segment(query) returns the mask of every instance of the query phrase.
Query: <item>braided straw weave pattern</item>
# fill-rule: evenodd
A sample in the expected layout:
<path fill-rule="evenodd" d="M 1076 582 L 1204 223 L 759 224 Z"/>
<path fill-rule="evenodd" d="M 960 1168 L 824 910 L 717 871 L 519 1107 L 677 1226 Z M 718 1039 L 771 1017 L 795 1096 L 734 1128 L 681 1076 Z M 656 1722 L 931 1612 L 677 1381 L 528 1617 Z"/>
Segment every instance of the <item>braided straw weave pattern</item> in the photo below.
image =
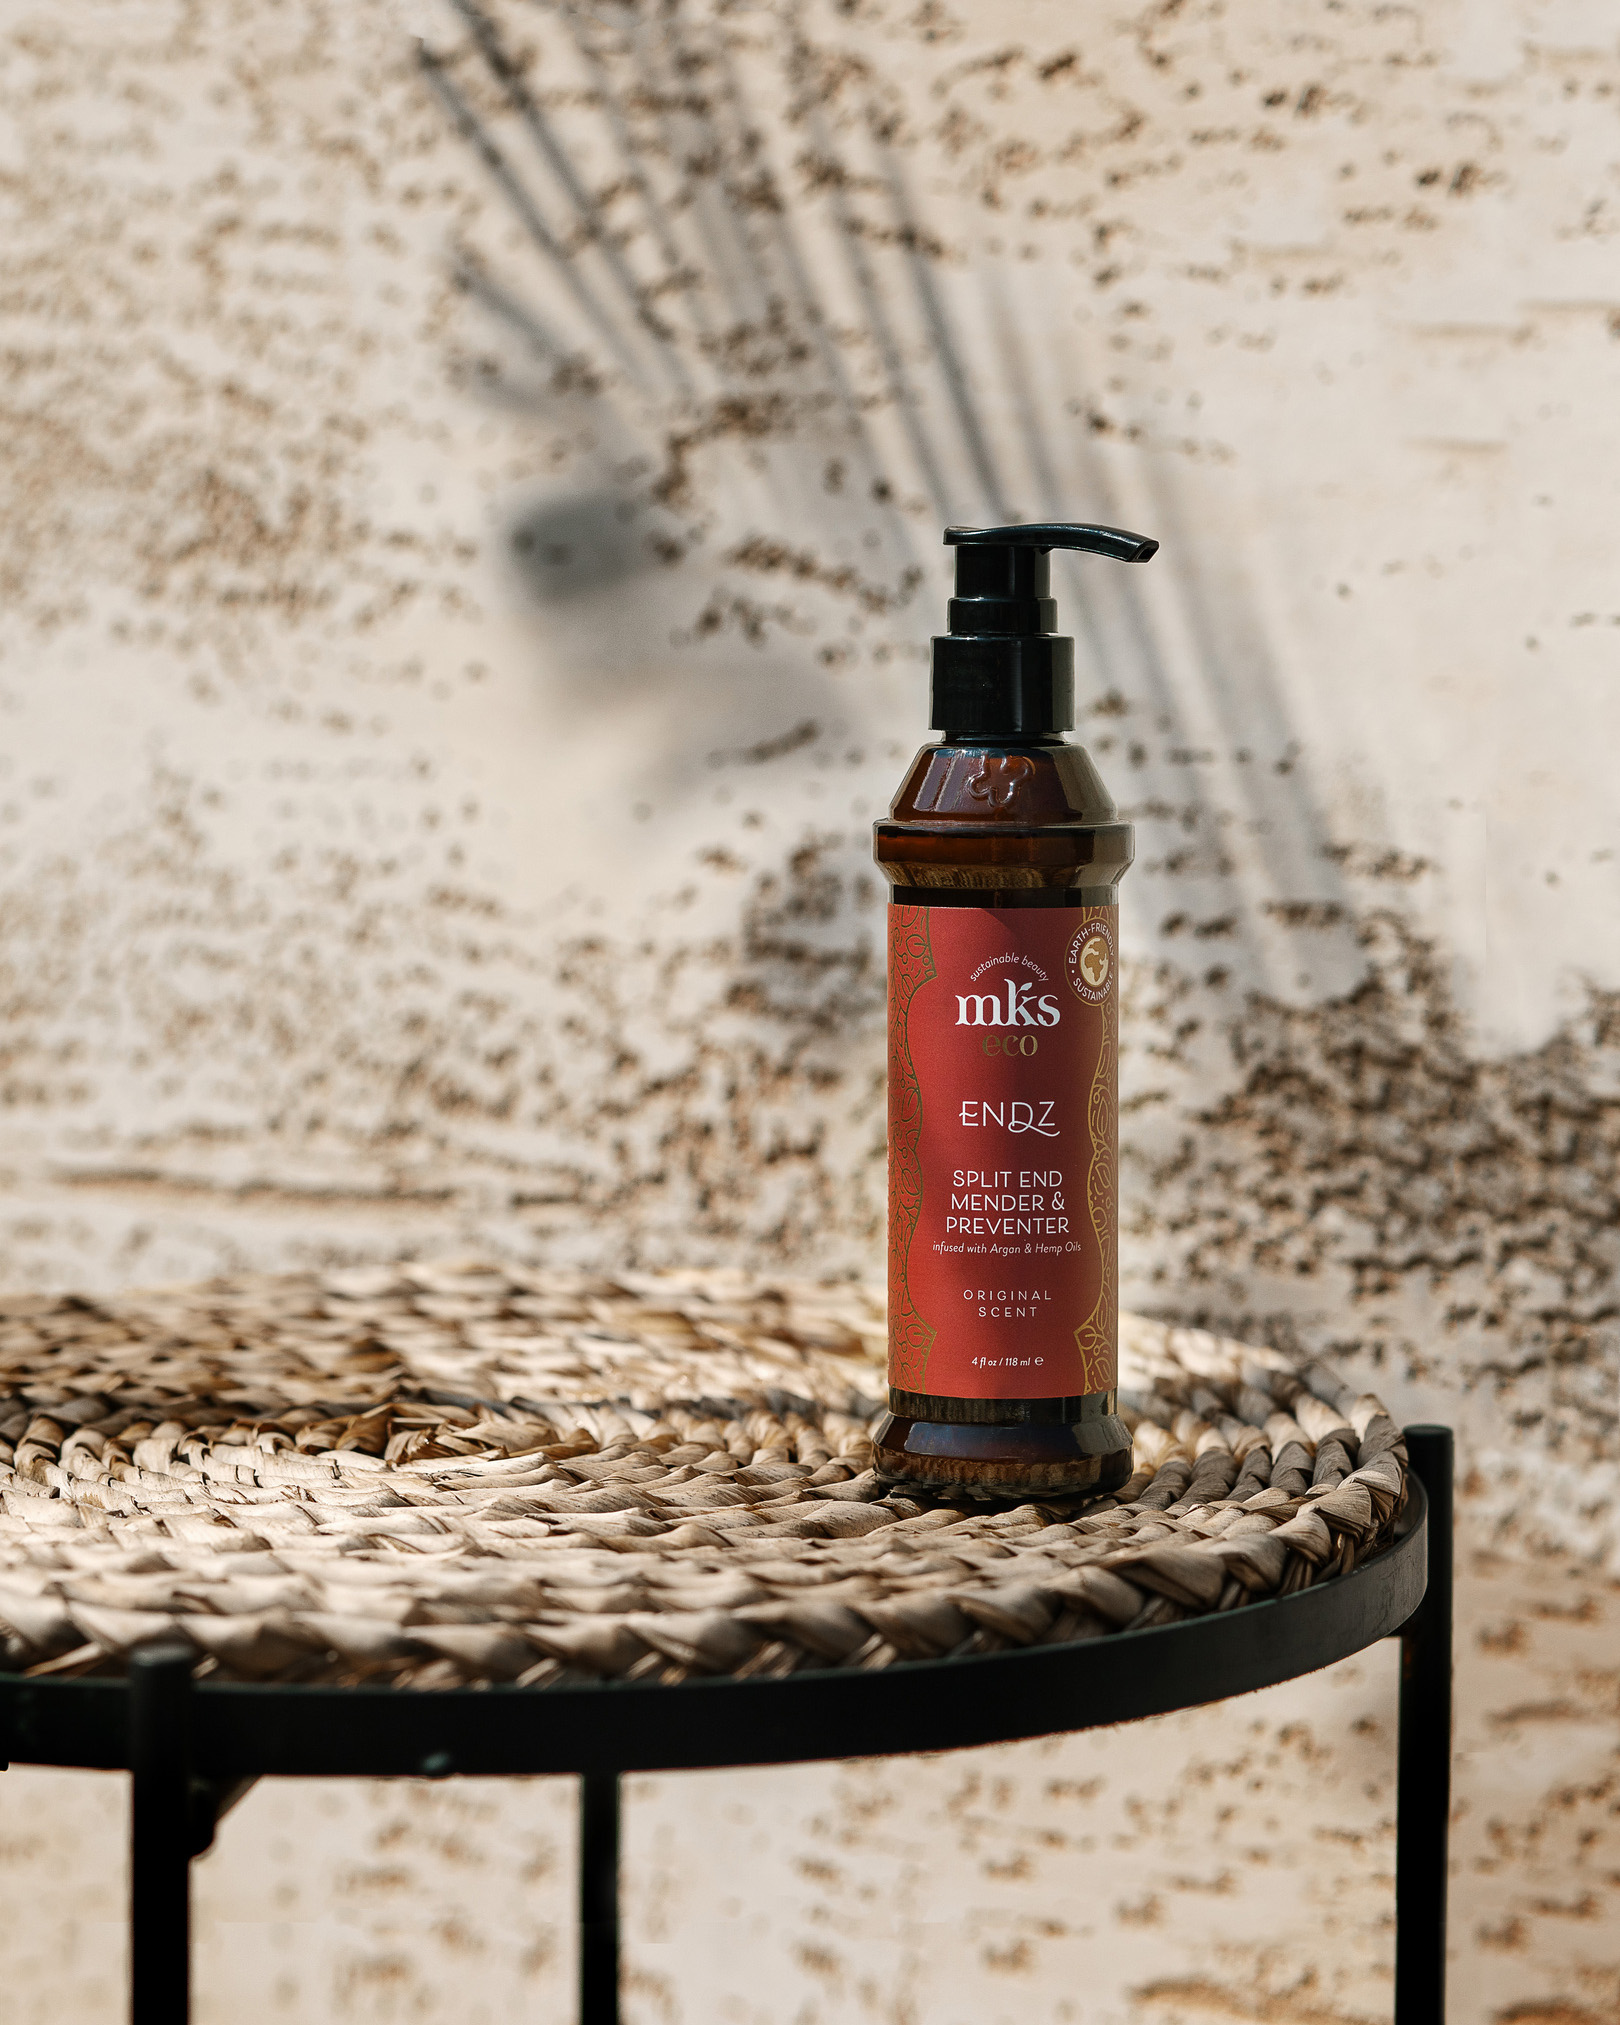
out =
<path fill-rule="evenodd" d="M 132 1646 L 178 1632 L 215 1678 L 436 1686 L 782 1674 L 817 1665 L 865 1666 L 1105 1635 L 1292 1591 L 1350 1568 L 1388 1544 L 1406 1493 L 1404 1444 L 1376 1397 L 1354 1397 L 1327 1368 L 1206 1335 L 1126 1318 L 1120 1407 L 1135 1429 L 1134 1476 L 1116 1497 L 995 1507 L 887 1493 L 871 1473 L 868 1431 L 882 1392 L 883 1311 L 870 1289 L 700 1272 L 599 1276 L 450 1264 L 232 1280 L 100 1299 L 23 1296 L 0 1300 L 0 1666 L 37 1675 L 115 1674 Z"/>

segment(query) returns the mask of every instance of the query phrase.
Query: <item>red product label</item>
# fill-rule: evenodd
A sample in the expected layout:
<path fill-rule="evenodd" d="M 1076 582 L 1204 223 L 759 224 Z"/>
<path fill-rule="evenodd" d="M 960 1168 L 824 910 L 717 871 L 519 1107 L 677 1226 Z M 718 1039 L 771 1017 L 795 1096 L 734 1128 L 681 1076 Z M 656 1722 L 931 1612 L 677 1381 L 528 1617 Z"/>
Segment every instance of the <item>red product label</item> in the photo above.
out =
<path fill-rule="evenodd" d="M 905 1391 L 964 1398 L 1052 1398 L 1112 1390 L 1117 1382 L 1117 960 L 1115 908 L 997 909 L 889 906 L 889 1383 Z"/>

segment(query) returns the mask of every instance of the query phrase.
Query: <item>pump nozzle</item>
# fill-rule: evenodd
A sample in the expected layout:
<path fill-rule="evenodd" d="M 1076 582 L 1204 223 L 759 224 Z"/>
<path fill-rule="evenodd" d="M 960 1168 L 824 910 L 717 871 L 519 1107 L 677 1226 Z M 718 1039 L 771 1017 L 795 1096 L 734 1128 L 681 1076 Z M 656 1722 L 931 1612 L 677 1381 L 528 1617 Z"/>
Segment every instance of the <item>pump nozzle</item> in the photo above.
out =
<path fill-rule="evenodd" d="M 1054 547 L 1092 553 L 1120 561 L 1145 562 L 1157 552 L 1158 542 L 1124 530 L 1096 524 L 1034 523 L 990 528 L 949 527 L 943 541 L 957 549 L 955 594 L 949 605 L 949 632 L 933 640 L 933 725 L 949 734 L 1038 738 L 1069 729 L 1073 722 L 1073 641 L 1055 635 L 1057 616 L 1049 585 L 1049 553 Z"/>
<path fill-rule="evenodd" d="M 1048 551 L 1055 548 L 1094 553 L 1123 562 L 1146 562 L 1158 551 L 1158 541 L 1123 530 L 1099 524 L 1035 523 L 992 528 L 947 527 L 943 536 L 946 546 L 985 545 L 1028 547 Z"/>

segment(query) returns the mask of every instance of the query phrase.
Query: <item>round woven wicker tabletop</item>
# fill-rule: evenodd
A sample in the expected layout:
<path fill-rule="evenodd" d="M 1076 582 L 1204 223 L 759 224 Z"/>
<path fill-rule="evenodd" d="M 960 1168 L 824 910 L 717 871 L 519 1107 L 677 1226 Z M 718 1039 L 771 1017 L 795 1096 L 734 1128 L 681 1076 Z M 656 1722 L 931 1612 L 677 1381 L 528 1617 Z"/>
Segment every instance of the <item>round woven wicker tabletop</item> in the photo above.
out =
<path fill-rule="evenodd" d="M 28 1684 L 117 1682 L 132 1651 L 177 1638 L 192 1652 L 199 1686 L 254 1686 L 237 1711 L 284 1687 L 362 1691 L 315 1700 L 399 1709 L 433 1690 L 446 1718 L 467 1690 L 519 1687 L 559 1720 L 584 1688 L 736 1683 L 978 1674 L 936 1664 L 1018 1653 L 1099 1660 L 1123 1636 L 1137 1655 L 1169 1648 L 1137 1635 L 1204 1618 L 1207 1694 L 1162 1690 L 1157 1706 L 1174 1706 L 1305 1669 L 1275 1661 L 1254 1677 L 1274 1614 L 1249 1607 L 1324 1589 L 1360 1597 L 1311 1664 L 1394 1630 L 1422 1593 L 1422 1570 L 1391 1551 L 1411 1500 L 1403 1437 L 1377 1399 L 1277 1352 L 1127 1317 L 1123 1330 L 1121 1409 L 1134 1428 L 1134 1475 L 1115 1497 L 991 1505 L 889 1492 L 871 1473 L 869 1429 L 882 1393 L 883 1312 L 869 1288 L 707 1272 L 602 1276 L 460 1263 L 231 1280 L 108 1297 L 13 1297 L 0 1304 L 0 1661 L 38 1738 L 12 1737 L 15 1755 L 56 1757 Z M 669 1737 L 527 1754 L 542 1764 L 711 1762 L 897 1747 L 889 1741 L 788 1749 L 799 1694 L 775 1697 L 783 1733 L 770 1751 L 716 1734 L 681 1751 Z M 912 1747 L 1048 1728 L 1033 1665 L 1022 1715 L 903 1727 Z M 79 1745 L 72 1761 L 121 1763 L 120 1717 L 105 1705 L 106 1756 Z M 351 1769 L 420 1769 L 421 1722 L 386 1763 Z M 662 1697 L 614 1698 L 608 1729 Z M 731 1697 L 678 1697 L 684 1710 L 736 1708 Z M 1237 1611 L 1243 1627 L 1221 1646 L 1218 1620 Z M 328 1726 L 334 1770 L 354 1753 Z M 487 1716 L 517 1699 L 485 1692 Z"/>

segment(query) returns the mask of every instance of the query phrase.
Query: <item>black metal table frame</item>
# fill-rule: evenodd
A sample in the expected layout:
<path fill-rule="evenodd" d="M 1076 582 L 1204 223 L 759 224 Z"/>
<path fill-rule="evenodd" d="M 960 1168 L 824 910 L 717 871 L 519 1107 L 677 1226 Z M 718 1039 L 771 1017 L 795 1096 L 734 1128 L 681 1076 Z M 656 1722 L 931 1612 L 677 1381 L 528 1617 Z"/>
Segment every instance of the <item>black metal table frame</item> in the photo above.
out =
<path fill-rule="evenodd" d="M 0 1731 L 9 1761 L 131 1770 L 130 1937 L 132 2025 L 185 2025 L 190 2010 L 190 1861 L 211 1846 L 217 1821 L 262 1776 L 580 1775 L 580 2025 L 618 2025 L 620 1777 L 625 1772 L 793 1762 L 935 1751 L 1099 1727 L 1215 1701 L 1307 1674 L 1394 1634 L 1402 1639 L 1397 1792 L 1395 2025 L 1443 2025 L 1452 1701 L 1453 1440 L 1449 1428 L 1421 1426 L 1405 1430 L 1415 1485 L 1398 1543 L 1359 1569 L 1286 1597 L 1111 1638 L 873 1670 L 825 1669 L 774 1680 L 709 1679 L 667 1688 L 639 1683 L 536 1690 L 497 1687 L 443 1691 L 193 1683 L 194 1650 L 177 1639 L 132 1654 L 127 1680 L 55 1680 L 0 1675 Z"/>

